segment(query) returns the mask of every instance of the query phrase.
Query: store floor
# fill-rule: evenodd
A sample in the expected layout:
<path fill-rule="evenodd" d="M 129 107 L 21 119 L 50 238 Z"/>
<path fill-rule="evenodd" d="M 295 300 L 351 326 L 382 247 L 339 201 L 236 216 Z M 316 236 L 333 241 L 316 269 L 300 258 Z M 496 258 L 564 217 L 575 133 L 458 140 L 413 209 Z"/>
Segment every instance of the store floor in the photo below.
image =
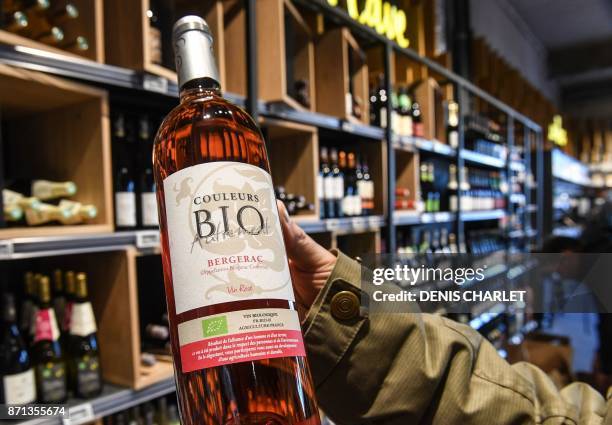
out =
<path fill-rule="evenodd" d="M 551 327 L 544 330 L 544 332 L 554 334 L 563 335 L 570 338 L 573 351 L 573 363 L 572 367 L 574 372 L 592 372 L 594 357 L 598 348 L 598 334 L 597 330 L 598 320 L 598 315 L 593 313 L 564 313 L 555 315 L 554 320 Z"/>

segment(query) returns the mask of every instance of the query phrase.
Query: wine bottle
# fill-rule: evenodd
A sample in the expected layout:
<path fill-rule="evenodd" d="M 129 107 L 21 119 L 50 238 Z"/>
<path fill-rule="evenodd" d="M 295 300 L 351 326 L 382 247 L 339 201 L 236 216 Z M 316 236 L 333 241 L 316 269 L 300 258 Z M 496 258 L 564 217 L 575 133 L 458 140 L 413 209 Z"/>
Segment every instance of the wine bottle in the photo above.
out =
<path fill-rule="evenodd" d="M 127 167 L 124 166 L 120 168 L 115 181 L 115 219 L 117 228 L 124 229 L 134 229 L 137 225 L 137 216 L 136 203 L 135 184 Z"/>
<path fill-rule="evenodd" d="M 76 194 L 77 190 L 77 187 L 75 183 L 70 181 L 62 182 L 56 182 L 45 180 L 34 180 L 31 184 L 31 196 L 35 197 L 43 201 L 65 197 L 70 197 Z"/>
<path fill-rule="evenodd" d="M 325 216 L 321 218 L 335 218 L 337 214 L 336 210 L 335 195 L 336 191 L 335 186 L 335 178 L 329 161 L 328 150 L 325 146 L 321 150 L 322 171 L 323 177 L 323 190 L 325 198 Z"/>
<path fill-rule="evenodd" d="M 334 218 L 339 218 L 345 216 L 342 208 L 342 201 L 344 194 L 344 177 L 338 162 L 339 160 L 338 151 L 334 148 L 332 148 L 330 153 L 331 169 L 333 187 L 332 190 L 332 194 L 334 214 Z"/>
<path fill-rule="evenodd" d="M 63 30 L 57 26 L 53 26 L 48 29 L 33 36 L 33 38 L 40 42 L 54 46 L 59 45 L 63 42 L 65 36 Z"/>
<path fill-rule="evenodd" d="M 29 25 L 29 21 L 26 14 L 21 11 L 15 11 L 6 15 L 3 20 L 2 27 L 4 30 L 15 33 L 22 33 L 27 31 Z"/>
<path fill-rule="evenodd" d="M 10 222 L 18 222 L 23 218 L 24 212 L 22 208 L 15 204 L 3 204 L 3 213 L 5 221 Z"/>
<path fill-rule="evenodd" d="M 34 363 L 39 402 L 47 404 L 52 403 L 62 403 L 67 399 L 66 368 L 62 350 L 59 340 L 60 335 L 54 311 L 51 305 L 51 294 L 49 278 L 43 275 L 39 282 L 38 294 L 39 302 L 36 318 L 34 342 L 32 348 L 32 356 Z"/>
<path fill-rule="evenodd" d="M 70 346 L 69 366 L 71 385 L 75 395 L 80 398 L 90 398 L 99 394 L 102 389 L 102 380 L 100 367 L 99 348 L 97 337 L 97 328 L 93 309 L 88 297 L 87 278 L 85 273 L 77 273 L 76 278 L 76 284 L 74 300 L 71 313 L 70 326 Z"/>
<path fill-rule="evenodd" d="M 72 221 L 72 210 L 64 208 L 51 204 L 41 203 L 37 209 L 32 209 L 30 208 L 25 210 L 25 216 L 27 224 L 32 226 L 44 224 L 52 222 L 69 223 Z"/>
<path fill-rule="evenodd" d="M 97 217 L 98 213 L 97 207 L 95 205 L 87 204 L 82 204 L 78 202 L 67 200 L 61 200 L 58 205 L 59 208 L 63 210 L 68 210 L 70 213 L 70 217 L 61 219 L 63 224 L 70 224 L 79 223 L 83 221 L 87 221 L 92 220 Z"/>
<path fill-rule="evenodd" d="M 72 3 L 68 3 L 58 9 L 51 15 L 50 20 L 54 25 L 60 25 L 75 19 L 79 17 L 79 11 L 77 7 Z"/>
<path fill-rule="evenodd" d="M 34 309 L 36 298 L 36 291 L 34 273 L 29 271 L 24 274 L 24 282 L 23 291 L 24 295 L 20 309 L 19 328 L 21 335 L 29 341 L 30 331 L 33 327 L 32 321 L 34 314 Z"/>
<path fill-rule="evenodd" d="M 363 176 L 362 183 L 362 190 L 360 190 L 360 195 L 362 199 L 362 213 L 365 215 L 371 214 L 374 210 L 375 188 L 374 181 L 372 180 L 367 161 L 364 156 L 362 160 L 361 167 Z"/>
<path fill-rule="evenodd" d="M 56 269 L 53 273 L 53 306 L 58 323 L 59 324 L 63 323 L 66 305 L 66 300 L 64 288 L 64 284 L 63 273 L 60 269 Z"/>
<path fill-rule="evenodd" d="M 66 300 L 63 319 L 60 323 L 61 329 L 62 346 L 66 348 L 69 344 L 69 334 L 72 312 L 75 299 L 76 282 L 75 277 L 75 273 L 72 271 L 66 271 L 64 278 L 64 291 Z"/>
<path fill-rule="evenodd" d="M 65 50 L 73 51 L 78 53 L 79 52 L 84 52 L 89 50 L 89 42 L 87 38 L 83 36 L 79 35 L 74 38 L 66 41 L 60 45 Z"/>
<path fill-rule="evenodd" d="M 144 172 L 142 177 L 140 198 L 141 216 L 141 223 L 143 227 L 150 228 L 154 228 L 158 227 L 158 215 L 155 182 L 153 172 L 151 168 L 147 167 Z"/>
<path fill-rule="evenodd" d="M 15 205 L 22 209 L 26 209 L 29 208 L 34 209 L 38 209 L 41 203 L 40 200 L 34 197 L 27 197 L 20 193 L 7 189 L 2 189 L 3 204 L 6 206 L 10 206 Z"/>
<path fill-rule="evenodd" d="M 327 194 L 327 179 L 330 172 L 328 161 L 328 157 L 327 148 L 323 147 L 320 150 L 320 160 L 319 171 L 317 175 L 317 195 L 319 200 L 320 210 L 320 218 L 323 219 L 328 217 Z"/>
<path fill-rule="evenodd" d="M 151 0 L 150 2 L 149 9 L 145 12 L 149 23 L 148 30 L 149 36 L 148 38 L 149 42 L 148 51 L 151 62 L 155 64 L 162 64 L 163 56 L 162 32 L 159 19 L 157 4 L 157 0 Z"/>
<path fill-rule="evenodd" d="M 319 424 L 317 404 L 305 354 L 273 188 L 265 142 L 258 127 L 247 113 L 222 98 L 212 50 L 212 37 L 207 24 L 200 17 L 188 16 L 176 22 L 173 32 L 180 91 L 180 104 L 166 117 L 156 137 L 153 158 L 159 205 L 164 276 L 177 390 L 183 424 L 265 423 Z"/>
<path fill-rule="evenodd" d="M 17 325 L 17 316 L 14 295 L 7 293 L 2 293 L 0 317 L 0 404 L 24 404 L 36 402 L 36 391 L 34 373 L 31 367 L 29 354 L 24 341 Z"/>

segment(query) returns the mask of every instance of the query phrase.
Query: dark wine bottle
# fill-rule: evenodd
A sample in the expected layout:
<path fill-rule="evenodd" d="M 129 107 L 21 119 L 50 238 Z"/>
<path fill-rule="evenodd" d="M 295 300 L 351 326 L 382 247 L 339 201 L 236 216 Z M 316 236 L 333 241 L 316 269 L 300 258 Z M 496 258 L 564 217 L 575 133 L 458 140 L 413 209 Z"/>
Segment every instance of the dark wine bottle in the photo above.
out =
<path fill-rule="evenodd" d="M 30 363 L 30 357 L 18 327 L 15 300 L 13 294 L 3 293 L 0 309 L 0 404 L 24 404 L 36 402 L 36 391 L 34 373 Z"/>
<path fill-rule="evenodd" d="M 78 273 L 76 277 L 75 299 L 72 309 L 70 325 L 70 349 L 69 354 L 70 386 L 74 392 L 75 396 L 82 398 L 90 398 L 99 394 L 102 389 L 102 383 L 96 322 L 92 306 L 88 298 L 87 278 L 85 273 Z"/>
<path fill-rule="evenodd" d="M 43 403 L 62 403 L 67 399 L 66 368 L 62 350 L 59 339 L 60 334 L 53 309 L 51 305 L 51 294 L 49 278 L 43 275 L 39 282 L 38 295 L 39 301 L 36 319 L 34 342 L 32 349 L 32 356 L 35 367 L 35 371 L 38 394 L 38 402 Z"/>
<path fill-rule="evenodd" d="M 135 184 L 130 172 L 127 167 L 123 166 L 118 171 L 115 181 L 115 219 L 117 228 L 124 229 L 134 229 L 137 225 L 137 218 Z"/>

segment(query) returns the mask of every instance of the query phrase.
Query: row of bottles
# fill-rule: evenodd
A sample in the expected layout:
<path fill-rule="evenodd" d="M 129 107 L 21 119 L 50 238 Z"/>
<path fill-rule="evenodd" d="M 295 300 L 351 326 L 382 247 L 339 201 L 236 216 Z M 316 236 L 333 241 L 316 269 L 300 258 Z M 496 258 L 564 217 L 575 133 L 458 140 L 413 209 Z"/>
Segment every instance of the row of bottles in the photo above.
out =
<path fill-rule="evenodd" d="M 8 404 L 45 403 L 65 403 L 70 390 L 77 398 L 90 398 L 98 395 L 102 389 L 97 328 L 92 306 L 88 298 L 87 277 L 85 273 L 64 272 L 57 270 L 53 273 L 54 279 L 53 290 L 48 276 L 26 272 L 24 279 L 24 295 L 18 312 L 14 293 L 2 292 L 2 302 L 0 344 L 0 372 L 2 376 L 0 396 L 0 402 Z"/>
<path fill-rule="evenodd" d="M 97 217 L 98 211 L 95 205 L 82 203 L 72 199 L 77 193 L 77 185 L 71 181 L 60 182 L 45 180 L 33 180 L 31 181 L 9 181 L 9 188 L 2 190 L 3 211 L 5 221 L 13 225 L 22 225 L 34 226 L 52 223 L 57 224 L 77 224 L 91 221 Z"/>
<path fill-rule="evenodd" d="M 461 170 L 461 187 L 459 187 L 457 176 L 457 166 L 453 164 L 449 164 L 449 179 L 447 187 L 449 199 L 449 211 L 454 212 L 458 211 L 459 207 L 463 211 L 475 211 L 499 209 L 505 208 L 506 200 L 504 195 L 507 191 L 507 185 L 502 174 L 497 171 L 491 171 L 477 168 L 463 167 Z M 461 205 L 458 204 L 460 199 Z"/>
<path fill-rule="evenodd" d="M 338 151 L 336 148 L 320 147 L 320 168 L 317 178 L 317 192 L 321 207 L 321 218 L 337 218 L 367 215 L 373 213 L 375 194 L 375 186 L 370 173 L 368 163 L 364 155 L 357 155 L 353 152 Z"/>
<path fill-rule="evenodd" d="M 180 421 L 175 397 L 173 396 L 159 398 L 139 405 L 134 406 L 128 409 L 103 418 L 103 425 L 180 425 Z"/>
<path fill-rule="evenodd" d="M 438 226 L 416 227 L 405 229 L 398 229 L 397 236 L 397 254 L 455 254 L 466 250 L 458 245 L 457 236 L 445 225 Z"/>
<path fill-rule="evenodd" d="M 419 83 L 418 82 L 410 86 L 400 86 L 390 95 L 392 111 L 391 112 L 391 126 L 394 133 L 403 136 L 408 136 L 423 137 L 424 133 L 422 111 L 419 103 L 414 94 L 414 90 Z M 384 75 L 378 75 L 376 84 L 370 87 L 370 124 L 384 128 L 387 128 L 387 110 L 388 96 L 384 80 Z"/>
<path fill-rule="evenodd" d="M 115 224 L 117 229 L 124 230 L 133 230 L 139 228 L 158 228 L 158 219 L 157 202 L 155 192 L 155 183 L 152 168 L 150 164 L 150 153 L 152 149 L 154 124 L 148 115 L 131 116 L 121 113 L 114 115 L 113 124 L 113 148 L 115 156 L 116 171 L 114 181 Z"/>
<path fill-rule="evenodd" d="M 503 250 L 506 248 L 505 240 L 501 234 L 499 229 L 496 228 L 492 229 L 479 229 L 466 232 L 467 242 L 466 242 L 470 253 L 476 255 L 484 255 Z"/>
<path fill-rule="evenodd" d="M 75 4 L 71 3 L 56 2 L 51 0 L 3 0 L 0 9 L 2 20 L 1 29 L 30 38 L 49 45 L 76 52 L 81 52 L 89 50 L 89 41 L 82 35 L 78 35 L 73 38 L 67 39 L 64 27 L 73 25 L 80 15 L 79 10 Z"/>
<path fill-rule="evenodd" d="M 284 186 L 275 186 L 275 195 L 278 200 L 282 201 L 290 215 L 296 215 L 302 213 L 314 212 L 315 207 L 313 203 L 307 201 L 306 197 L 304 195 L 287 192 Z"/>

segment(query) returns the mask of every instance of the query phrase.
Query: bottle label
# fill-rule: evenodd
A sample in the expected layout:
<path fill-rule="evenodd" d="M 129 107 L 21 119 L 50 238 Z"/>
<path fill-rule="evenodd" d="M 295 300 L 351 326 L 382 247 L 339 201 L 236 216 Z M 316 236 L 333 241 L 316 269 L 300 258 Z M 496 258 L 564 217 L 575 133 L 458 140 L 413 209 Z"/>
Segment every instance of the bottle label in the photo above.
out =
<path fill-rule="evenodd" d="M 80 394 L 86 394 L 97 393 L 100 389 L 101 385 L 100 366 L 99 360 L 97 356 L 88 355 L 84 355 L 75 360 L 76 368 L 76 374 L 78 389 Z"/>
<path fill-rule="evenodd" d="M 3 377 L 3 386 L 4 390 L 5 404 L 24 404 L 36 402 L 35 379 L 33 369 L 26 370 L 27 371 L 11 375 L 7 375 Z"/>
<path fill-rule="evenodd" d="M 142 220 L 142 224 L 145 226 L 158 226 L 158 216 L 157 203 L 156 196 L 154 192 L 144 192 L 141 196 Z"/>
<path fill-rule="evenodd" d="M 316 178 L 316 190 L 318 199 L 322 199 L 321 200 L 325 199 L 324 184 L 324 177 L 320 174 L 318 174 Z"/>
<path fill-rule="evenodd" d="M 66 372 L 64 363 L 58 363 L 46 362 L 36 366 L 37 380 L 39 383 L 39 401 L 43 403 L 51 403 L 63 401 L 67 397 L 66 378 Z"/>
<path fill-rule="evenodd" d="M 271 177 L 265 170 L 249 164 L 224 161 L 196 165 L 179 171 L 164 179 L 165 203 L 176 315 L 200 308 L 226 302 L 261 299 L 294 300 L 289 271 Z M 305 355 L 297 312 L 292 310 L 263 308 L 254 310 L 231 312 L 219 315 L 193 318 L 193 314 L 179 325 L 182 371 L 186 372 L 220 365 L 266 358 Z"/>
<path fill-rule="evenodd" d="M 94 313 L 90 302 L 85 302 L 83 303 L 74 303 L 72 307 L 70 325 L 70 334 L 84 337 L 92 334 L 97 331 L 96 323 Z"/>
<path fill-rule="evenodd" d="M 34 342 L 43 341 L 43 340 L 54 341 L 59 338 L 60 334 L 55 315 L 54 310 L 50 308 L 40 309 L 36 313 L 35 327 Z"/>
<path fill-rule="evenodd" d="M 116 222 L 117 226 L 126 227 L 136 227 L 136 200 L 134 192 L 115 192 Z"/>
<path fill-rule="evenodd" d="M 325 200 L 330 200 L 334 199 L 335 195 L 335 179 L 333 176 L 329 175 L 323 178 L 324 179 L 323 183 L 324 189 L 323 193 L 324 193 Z"/>

